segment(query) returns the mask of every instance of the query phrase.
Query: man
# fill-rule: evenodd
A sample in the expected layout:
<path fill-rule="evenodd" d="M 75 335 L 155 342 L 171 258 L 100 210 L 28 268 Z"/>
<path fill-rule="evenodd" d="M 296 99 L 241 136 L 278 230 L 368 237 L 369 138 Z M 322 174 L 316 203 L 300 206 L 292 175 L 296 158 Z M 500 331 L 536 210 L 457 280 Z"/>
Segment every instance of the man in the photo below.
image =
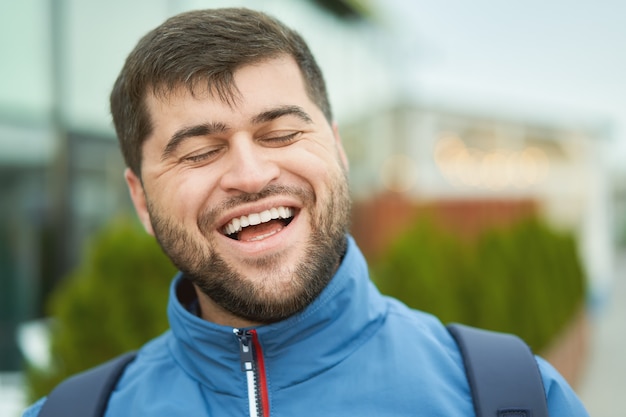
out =
<path fill-rule="evenodd" d="M 381 296 L 369 279 L 367 265 L 351 237 L 347 235 L 350 206 L 346 175 L 348 164 L 330 108 L 322 74 L 301 37 L 277 21 L 261 13 L 243 9 L 193 11 L 173 17 L 144 37 L 130 54 L 111 94 L 112 115 L 127 165 L 125 176 L 136 211 L 146 230 L 155 237 L 181 273 L 173 281 L 168 309 L 171 330 L 143 347 L 118 382 L 108 402 L 106 416 L 344 416 L 474 416 L 472 400 L 459 349 L 443 325 L 431 315 L 411 310 L 394 300 Z M 586 416 L 585 410 L 565 381 L 545 362 L 538 358 L 551 416 Z M 26 416 L 36 416 L 44 399 L 27 411 Z"/>

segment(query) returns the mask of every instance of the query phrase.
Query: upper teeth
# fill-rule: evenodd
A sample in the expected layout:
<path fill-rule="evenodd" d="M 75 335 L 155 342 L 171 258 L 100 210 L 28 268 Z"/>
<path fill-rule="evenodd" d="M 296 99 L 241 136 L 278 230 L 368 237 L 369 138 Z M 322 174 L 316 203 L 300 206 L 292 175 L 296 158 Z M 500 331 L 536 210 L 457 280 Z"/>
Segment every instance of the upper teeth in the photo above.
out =
<path fill-rule="evenodd" d="M 224 232 L 228 235 L 239 232 L 242 228 L 268 222 L 274 219 L 286 219 L 293 216 L 293 209 L 281 206 L 281 207 L 272 208 L 259 213 L 253 213 L 232 219 L 224 228 Z"/>

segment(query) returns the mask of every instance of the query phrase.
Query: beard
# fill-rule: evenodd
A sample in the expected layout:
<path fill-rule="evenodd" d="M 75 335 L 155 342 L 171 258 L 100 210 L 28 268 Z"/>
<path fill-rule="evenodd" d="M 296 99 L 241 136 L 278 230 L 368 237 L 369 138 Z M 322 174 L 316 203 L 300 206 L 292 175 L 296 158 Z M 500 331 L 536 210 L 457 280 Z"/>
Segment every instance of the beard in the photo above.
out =
<path fill-rule="evenodd" d="M 270 323 L 282 320 L 303 310 L 320 294 L 332 278 L 346 250 L 346 235 L 349 226 L 350 204 L 346 172 L 334 175 L 329 182 L 329 194 L 324 201 L 317 201 L 313 192 L 309 189 L 271 185 L 258 193 L 239 195 L 223 202 L 220 206 L 202 213 L 198 221 L 198 227 L 204 238 L 199 239 L 173 218 L 166 218 L 148 199 L 148 208 L 155 236 L 163 250 L 181 272 L 203 293 L 224 310 L 239 318 L 258 323 Z M 213 232 L 216 226 L 214 221 L 223 210 L 247 202 L 252 202 L 276 195 L 295 195 L 311 213 L 310 222 L 311 233 L 305 241 L 304 255 L 294 266 L 285 266 L 279 254 L 243 261 L 257 270 L 255 277 L 246 277 L 237 270 L 235 265 L 230 264 L 216 251 Z"/>

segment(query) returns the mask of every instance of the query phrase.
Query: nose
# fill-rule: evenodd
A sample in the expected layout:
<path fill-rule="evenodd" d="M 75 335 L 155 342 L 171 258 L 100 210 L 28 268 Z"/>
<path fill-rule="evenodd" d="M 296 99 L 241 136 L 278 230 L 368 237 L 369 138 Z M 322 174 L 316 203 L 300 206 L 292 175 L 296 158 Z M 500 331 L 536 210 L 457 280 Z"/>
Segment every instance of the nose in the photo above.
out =
<path fill-rule="evenodd" d="M 280 173 L 280 169 L 278 165 L 271 155 L 272 150 L 259 145 L 251 138 L 240 137 L 238 138 L 232 138 L 229 148 L 226 160 L 227 167 L 220 180 L 220 184 L 223 190 L 231 192 L 236 191 L 248 193 L 257 193 L 264 189 L 266 185 L 277 179 Z"/>

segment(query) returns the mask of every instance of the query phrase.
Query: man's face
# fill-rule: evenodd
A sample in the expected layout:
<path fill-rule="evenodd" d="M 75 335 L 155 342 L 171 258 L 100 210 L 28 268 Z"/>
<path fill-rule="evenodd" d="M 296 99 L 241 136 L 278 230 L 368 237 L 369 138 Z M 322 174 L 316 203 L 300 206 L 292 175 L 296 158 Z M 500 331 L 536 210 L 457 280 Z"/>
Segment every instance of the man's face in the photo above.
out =
<path fill-rule="evenodd" d="M 283 57 L 244 67 L 235 72 L 235 83 L 240 94 L 238 101 L 231 106 L 205 91 L 194 91 L 193 95 L 184 87 L 165 98 L 149 96 L 146 101 L 154 129 L 144 144 L 141 181 L 128 169 L 126 176 L 135 206 L 146 229 L 155 236 L 174 264 L 190 278 L 198 290 L 203 316 L 225 324 L 233 323 L 232 317 L 252 323 L 271 322 L 285 318 L 301 310 L 317 296 L 330 280 L 343 254 L 350 207 L 346 177 L 347 163 L 336 128 L 331 126 L 306 93 L 298 65 L 289 57 Z"/>

